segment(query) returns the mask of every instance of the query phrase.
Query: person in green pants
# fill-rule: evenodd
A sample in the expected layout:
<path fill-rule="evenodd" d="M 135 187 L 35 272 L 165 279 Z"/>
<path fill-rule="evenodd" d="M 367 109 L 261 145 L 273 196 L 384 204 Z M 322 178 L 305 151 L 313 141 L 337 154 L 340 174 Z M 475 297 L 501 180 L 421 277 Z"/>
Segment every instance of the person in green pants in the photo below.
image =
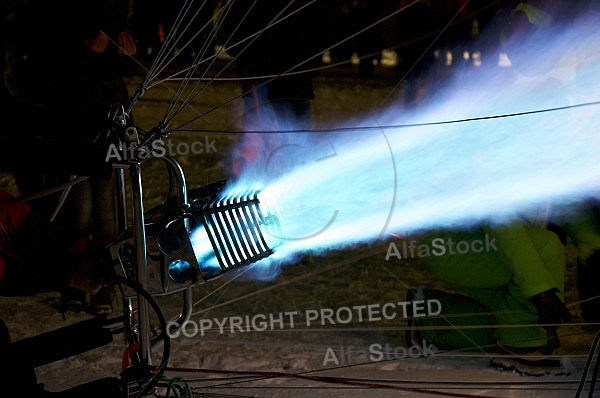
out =
<path fill-rule="evenodd" d="M 493 351 L 493 365 L 502 368 L 521 369 L 523 373 L 548 372 L 563 372 L 560 361 L 545 359 L 543 355 L 551 353 L 559 344 L 556 332 L 559 324 L 569 319 L 570 315 L 563 301 L 566 258 L 564 240 L 555 232 L 549 229 L 519 221 L 508 224 L 496 225 L 479 225 L 473 228 L 458 230 L 440 230 L 429 233 L 420 240 L 419 244 L 432 248 L 430 255 L 422 257 L 425 263 L 442 281 L 460 293 L 456 294 L 425 288 L 418 293 L 419 299 L 439 299 L 444 310 L 442 318 L 418 318 L 415 326 L 457 326 L 454 330 L 447 328 L 440 330 L 427 328 L 421 332 L 422 338 L 435 344 L 442 349 L 476 349 Z M 465 324 L 490 325 L 490 328 L 460 329 Z"/>

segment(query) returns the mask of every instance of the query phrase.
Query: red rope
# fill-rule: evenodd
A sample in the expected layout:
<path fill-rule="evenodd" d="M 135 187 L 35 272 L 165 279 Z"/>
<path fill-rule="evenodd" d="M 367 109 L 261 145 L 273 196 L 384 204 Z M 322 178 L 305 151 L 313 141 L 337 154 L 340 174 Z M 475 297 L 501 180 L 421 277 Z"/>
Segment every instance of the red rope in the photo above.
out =
<path fill-rule="evenodd" d="M 335 377 L 310 376 L 308 375 L 268 371 L 263 372 L 257 371 L 241 371 L 227 370 L 205 369 L 200 368 L 196 369 L 192 368 L 168 367 L 164 371 L 182 372 L 195 373 L 202 372 L 207 373 L 249 375 L 263 376 L 268 378 L 287 377 L 327 383 L 331 383 L 349 385 L 360 387 L 399 390 L 409 392 L 444 396 L 449 397 L 476 398 L 499 398 L 497 397 L 465 394 L 461 393 L 455 393 L 410 387 L 405 387 L 387 384 L 352 380 L 343 378 Z"/>

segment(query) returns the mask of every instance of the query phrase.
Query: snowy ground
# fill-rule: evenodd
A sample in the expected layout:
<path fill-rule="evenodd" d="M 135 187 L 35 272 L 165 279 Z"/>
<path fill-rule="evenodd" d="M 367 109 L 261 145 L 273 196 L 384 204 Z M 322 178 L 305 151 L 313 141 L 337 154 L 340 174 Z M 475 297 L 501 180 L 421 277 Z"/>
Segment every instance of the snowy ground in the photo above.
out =
<path fill-rule="evenodd" d="M 204 320 L 239 317 L 243 323 L 261 313 L 266 318 L 287 312 L 296 312 L 294 328 L 286 317 L 283 324 L 273 323 L 274 330 L 241 330 L 237 327 L 207 332 L 205 336 L 173 338 L 168 376 L 180 375 L 193 380 L 199 392 L 219 396 L 298 397 L 432 397 L 436 396 L 509 397 L 574 397 L 588 349 L 595 333 L 583 330 L 575 316 L 574 325 L 560 327 L 562 346 L 557 354 L 571 364 L 572 374 L 568 376 L 526 377 L 493 369 L 489 365 L 491 348 L 484 348 L 472 355 L 459 352 L 438 352 L 427 357 L 384 360 L 377 356 L 364 362 L 359 350 L 367 350 L 373 345 L 410 348 L 404 337 L 407 319 L 400 319 L 329 324 L 307 323 L 306 311 L 404 301 L 407 289 L 422 285 L 441 287 L 419 261 L 385 262 L 387 245 L 383 242 L 377 245 L 334 252 L 322 257 L 306 256 L 295 264 L 283 268 L 281 276 L 270 282 L 253 281 L 233 273 L 213 282 L 194 288 L 194 313 L 191 319 L 199 324 Z M 359 114 L 368 115 L 391 93 L 398 97 L 399 73 L 376 69 L 376 77 L 370 80 L 357 79 L 351 71 L 344 71 L 345 78 L 333 81 L 322 76 L 316 80 L 315 116 L 322 120 Z M 53 392 L 103 377 L 119 375 L 124 347 L 121 334 L 116 334 L 110 345 L 36 369 L 39 379 Z M 0 316 L 7 322 L 15 341 L 89 318 L 85 313 L 67 313 L 64 321 L 55 309 L 59 295 L 53 293 L 24 298 L 0 298 Z M 210 137 L 218 140 L 218 154 L 209 156 L 197 155 L 180 158 L 192 188 L 224 177 L 223 156 L 235 142 L 235 136 L 210 133 Z M 136 109 L 136 122 L 143 126 L 152 126 L 164 105 L 169 90 L 158 88 L 145 96 Z M 166 189 L 164 172 L 157 166 L 149 165 L 143 177 L 147 188 L 146 209 L 160 203 Z M 198 127 L 216 131 L 227 129 L 240 113 L 239 102 L 234 102 L 198 122 Z M 239 92 L 236 83 L 220 83 L 213 86 L 193 106 L 199 108 L 221 103 Z M 572 261 L 567 274 L 567 302 L 576 316 L 577 310 Z M 180 303 L 178 295 L 159 299 L 168 318 L 177 316 Z M 351 364 L 341 362 L 341 346 L 352 351 Z M 188 141 L 198 136 L 188 133 L 172 137 Z M 10 185 L 10 176 L 3 176 L 2 182 Z M 161 361 L 159 352 L 152 358 L 155 363 Z M 340 363 L 334 363 L 332 352 Z"/>

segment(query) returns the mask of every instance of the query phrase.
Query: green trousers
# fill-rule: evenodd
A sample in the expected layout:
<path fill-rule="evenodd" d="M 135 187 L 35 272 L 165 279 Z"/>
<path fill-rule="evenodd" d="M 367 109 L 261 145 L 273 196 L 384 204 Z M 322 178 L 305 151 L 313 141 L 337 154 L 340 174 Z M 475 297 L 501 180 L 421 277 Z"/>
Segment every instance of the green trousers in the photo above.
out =
<path fill-rule="evenodd" d="M 450 330 L 438 331 L 431 329 L 424 330 L 423 337 L 442 348 L 465 348 L 465 344 L 474 345 L 498 343 L 515 347 L 537 347 L 547 345 L 547 331 L 542 327 L 534 325 L 539 323 L 537 309 L 531 297 L 549 289 L 558 289 L 560 297 L 564 291 L 564 277 L 566 260 L 565 247 L 555 233 L 540 227 L 533 227 L 518 223 L 493 227 L 486 226 L 465 231 L 445 230 L 429 234 L 420 243 L 440 246 L 442 241 L 445 248 L 443 255 L 432 255 L 424 257 L 424 261 L 438 277 L 464 295 L 450 295 L 426 289 L 423 294 L 425 299 L 439 298 L 442 305 L 442 318 L 417 320 L 419 326 L 450 326 Z M 460 328 L 468 324 L 477 325 L 489 324 L 491 328 Z M 455 314 L 476 314 L 469 316 L 459 316 Z"/>

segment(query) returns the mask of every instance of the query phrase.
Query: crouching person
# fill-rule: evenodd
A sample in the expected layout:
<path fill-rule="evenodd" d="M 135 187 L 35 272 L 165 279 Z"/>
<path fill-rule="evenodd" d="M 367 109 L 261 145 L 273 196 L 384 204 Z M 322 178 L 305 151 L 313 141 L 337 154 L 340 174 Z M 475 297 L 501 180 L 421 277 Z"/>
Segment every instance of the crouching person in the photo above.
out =
<path fill-rule="evenodd" d="M 570 315 L 563 301 L 566 258 L 565 245 L 557 234 L 546 228 L 515 222 L 510 224 L 493 226 L 481 225 L 470 229 L 437 231 L 426 236 L 421 242 L 434 247 L 444 247 L 444 253 L 423 257 L 424 261 L 434 273 L 454 291 L 448 292 L 425 288 L 416 292 L 418 299 L 438 299 L 444 308 L 443 317 L 435 318 L 415 318 L 415 326 L 443 326 L 438 330 L 428 327 L 421 331 L 422 337 L 442 349 L 484 350 L 490 354 L 494 368 L 513 370 L 527 375 L 561 374 L 568 372 L 558 360 L 548 357 L 559 345 L 557 330 L 560 324 L 569 319 Z M 484 248 L 480 245 L 474 250 L 457 250 L 457 242 L 473 242 L 477 240 L 487 243 Z M 461 328 L 462 325 L 479 325 L 475 328 Z"/>

